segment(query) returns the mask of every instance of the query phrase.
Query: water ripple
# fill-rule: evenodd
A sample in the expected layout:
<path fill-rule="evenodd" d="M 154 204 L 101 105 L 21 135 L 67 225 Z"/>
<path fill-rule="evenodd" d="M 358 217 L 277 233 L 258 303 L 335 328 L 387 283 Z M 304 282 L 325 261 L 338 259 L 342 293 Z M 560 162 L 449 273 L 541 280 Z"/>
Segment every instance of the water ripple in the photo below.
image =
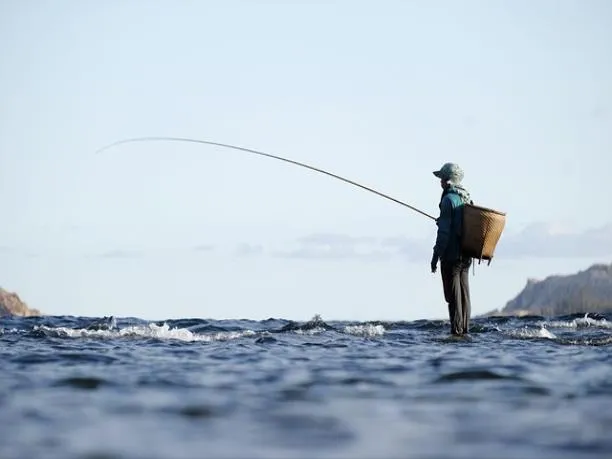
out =
<path fill-rule="evenodd" d="M 469 337 L 451 337 L 447 320 L 345 322 L 327 321 L 318 316 L 306 322 L 272 318 L 263 321 L 184 318 L 149 322 L 136 318 L 41 317 L 0 319 L 0 457 L 14 459 L 37 457 L 68 458 L 99 457 L 145 458 L 254 457 L 291 457 L 370 458 L 374 457 L 463 458 L 520 457 L 529 459 L 552 457 L 564 459 L 607 457 L 612 447 L 609 432 L 612 425 L 612 330 L 609 316 L 588 314 L 557 317 L 490 318 L 474 319 Z"/>

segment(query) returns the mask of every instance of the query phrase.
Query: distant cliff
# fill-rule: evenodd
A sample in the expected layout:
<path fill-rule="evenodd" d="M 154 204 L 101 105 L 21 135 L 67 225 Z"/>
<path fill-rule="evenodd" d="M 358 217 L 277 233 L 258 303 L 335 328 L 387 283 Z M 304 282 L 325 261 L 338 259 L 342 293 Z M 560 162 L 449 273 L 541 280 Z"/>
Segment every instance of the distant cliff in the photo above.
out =
<path fill-rule="evenodd" d="M 550 276 L 540 281 L 530 279 L 522 291 L 500 310 L 492 311 L 484 315 L 532 315 L 553 316 L 587 312 L 602 313 L 612 313 L 612 265 L 596 264 L 583 271 L 570 275 L 558 275 Z"/>
<path fill-rule="evenodd" d="M 16 316 L 38 316 L 42 315 L 41 312 L 36 309 L 31 309 L 20 299 L 18 295 L 0 288 L 0 317 L 13 315 Z"/>

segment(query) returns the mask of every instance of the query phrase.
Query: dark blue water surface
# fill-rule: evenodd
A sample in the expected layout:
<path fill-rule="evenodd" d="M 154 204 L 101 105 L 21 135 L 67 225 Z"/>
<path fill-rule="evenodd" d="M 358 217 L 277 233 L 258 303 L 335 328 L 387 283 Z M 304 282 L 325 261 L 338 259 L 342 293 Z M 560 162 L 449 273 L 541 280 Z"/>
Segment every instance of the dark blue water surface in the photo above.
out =
<path fill-rule="evenodd" d="M 318 317 L 304 324 L 283 320 L 250 321 L 185 319 L 150 322 L 129 318 L 103 318 L 53 317 L 0 319 L 0 459 L 65 458 L 338 458 L 612 458 L 612 317 L 584 314 L 565 317 L 483 318 L 474 320 L 469 339 L 450 338 L 447 320 L 385 323 L 326 322 Z"/>

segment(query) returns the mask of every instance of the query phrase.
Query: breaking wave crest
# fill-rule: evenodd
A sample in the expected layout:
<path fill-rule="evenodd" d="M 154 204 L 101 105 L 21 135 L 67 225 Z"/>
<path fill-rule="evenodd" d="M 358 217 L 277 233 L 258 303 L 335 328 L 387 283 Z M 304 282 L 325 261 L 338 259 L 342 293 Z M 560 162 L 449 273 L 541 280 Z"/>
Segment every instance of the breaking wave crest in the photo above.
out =
<path fill-rule="evenodd" d="M 254 331 L 249 330 L 237 331 L 219 332 L 207 334 L 196 334 L 185 328 L 172 328 L 166 323 L 159 325 L 152 323 L 145 325 L 129 326 L 122 329 L 114 330 L 103 330 L 82 328 L 80 329 L 75 329 L 64 327 L 50 327 L 43 325 L 33 327 L 33 332 L 43 332 L 46 336 L 51 336 L 73 338 L 102 338 L 106 339 L 121 338 L 144 338 L 166 340 L 177 340 L 185 342 L 203 342 L 224 341 L 238 339 L 255 335 Z"/>
<path fill-rule="evenodd" d="M 357 336 L 373 337 L 380 336 L 384 335 L 385 329 L 382 325 L 378 324 L 364 324 L 362 325 L 352 325 L 344 327 L 344 333 Z"/>
<path fill-rule="evenodd" d="M 555 328 L 570 328 L 574 329 L 583 328 L 589 328 L 587 327 L 606 329 L 612 329 L 612 323 L 604 318 L 599 319 L 590 317 L 587 314 L 583 317 L 575 318 L 571 320 L 555 320 L 548 322 L 543 323 L 548 327 Z"/>
<path fill-rule="evenodd" d="M 527 328 L 507 330 L 507 334 L 515 338 L 538 339 L 549 339 L 553 340 L 558 337 L 553 333 L 543 326 L 539 328 Z"/>
<path fill-rule="evenodd" d="M 258 344 L 270 345 L 281 340 L 318 339 L 323 336 L 331 342 L 342 336 L 377 340 L 406 342 L 445 342 L 450 330 L 448 320 L 427 320 L 387 322 L 376 321 L 360 322 L 333 321 L 327 322 L 316 314 L 311 320 L 300 322 L 283 319 L 251 320 L 173 319 L 151 322 L 135 318 L 117 318 L 113 317 L 89 318 L 65 316 L 34 318 L 17 318 L 1 319 L 0 336 L 27 336 L 31 338 L 99 339 L 104 340 L 119 339 L 170 340 L 184 342 L 218 342 L 245 339 L 251 339 Z M 469 336 L 472 340 L 485 341 L 497 341 L 505 339 L 547 340 L 553 343 L 598 346 L 612 344 L 612 317 L 592 314 L 546 318 L 542 316 L 475 318 L 471 322 Z"/>

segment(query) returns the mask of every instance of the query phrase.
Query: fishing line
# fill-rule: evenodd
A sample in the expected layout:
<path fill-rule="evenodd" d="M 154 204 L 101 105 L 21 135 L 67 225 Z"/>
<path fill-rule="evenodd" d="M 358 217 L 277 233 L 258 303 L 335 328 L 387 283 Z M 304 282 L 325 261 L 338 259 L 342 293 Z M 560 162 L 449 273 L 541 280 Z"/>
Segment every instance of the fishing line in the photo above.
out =
<path fill-rule="evenodd" d="M 120 140 L 103 147 L 96 151 L 97 154 L 112 147 L 122 144 L 134 142 L 155 141 L 163 141 L 186 142 L 196 143 L 222 147 L 238 150 L 254 154 L 279 160 L 315 171 L 332 177 L 361 188 L 406 207 L 423 215 L 433 220 L 437 219 L 433 216 L 428 214 L 402 201 L 351 180 L 335 174 L 313 166 L 283 157 L 243 147 L 227 144 L 210 141 L 178 137 L 141 137 L 137 138 L 131 138 Z"/>

